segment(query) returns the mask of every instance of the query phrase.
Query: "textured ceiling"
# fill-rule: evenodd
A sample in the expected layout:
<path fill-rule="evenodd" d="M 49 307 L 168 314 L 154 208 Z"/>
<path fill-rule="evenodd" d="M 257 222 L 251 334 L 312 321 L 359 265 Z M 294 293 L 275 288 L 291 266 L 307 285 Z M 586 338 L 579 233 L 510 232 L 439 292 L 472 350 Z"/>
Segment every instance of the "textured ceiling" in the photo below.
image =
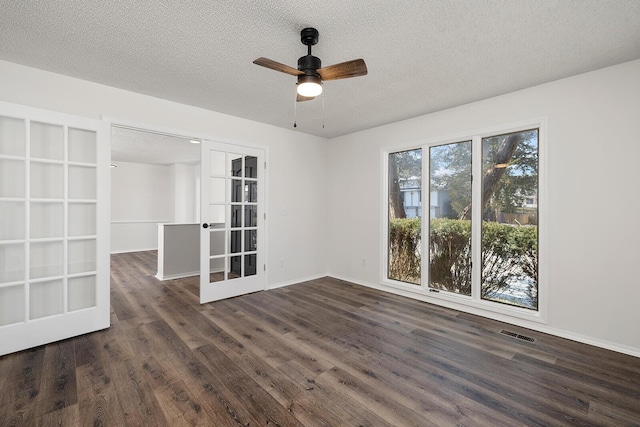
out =
<path fill-rule="evenodd" d="M 412 0 L 402 1 L 376 0 L 264 0 L 255 2 L 231 0 L 120 0 L 98 1 L 81 0 L 49 1 L 2 0 L 0 19 L 0 59 L 291 129 L 294 119 L 295 78 L 251 64 L 254 59 L 263 56 L 295 67 L 297 58 L 306 54 L 306 47 L 299 42 L 299 30 L 310 25 L 320 30 L 320 40 L 313 52 L 327 65 L 362 57 L 370 70 L 366 77 L 326 82 L 324 100 L 324 129 L 321 99 L 297 104 L 298 131 L 328 138 L 452 107 L 588 71 L 640 58 L 640 0 L 496 0 L 470 1 Z"/>

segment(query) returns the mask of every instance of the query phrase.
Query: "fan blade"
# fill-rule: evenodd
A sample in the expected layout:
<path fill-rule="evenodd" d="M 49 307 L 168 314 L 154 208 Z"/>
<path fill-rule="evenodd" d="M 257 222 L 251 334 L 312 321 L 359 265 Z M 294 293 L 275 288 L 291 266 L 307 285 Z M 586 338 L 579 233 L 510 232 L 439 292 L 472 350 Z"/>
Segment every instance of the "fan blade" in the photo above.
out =
<path fill-rule="evenodd" d="M 315 97 L 305 97 L 298 94 L 296 96 L 296 101 L 298 102 L 309 101 L 315 99 Z"/>
<path fill-rule="evenodd" d="M 299 70 L 281 63 L 269 59 L 267 58 L 261 57 L 253 61 L 254 64 L 258 65 L 274 70 L 278 71 L 295 76 L 300 75 L 305 73 Z"/>
<path fill-rule="evenodd" d="M 355 60 L 348 61 L 341 63 L 332 65 L 318 69 L 317 72 L 324 81 L 363 76 L 367 74 L 367 68 L 363 59 L 357 59 Z"/>

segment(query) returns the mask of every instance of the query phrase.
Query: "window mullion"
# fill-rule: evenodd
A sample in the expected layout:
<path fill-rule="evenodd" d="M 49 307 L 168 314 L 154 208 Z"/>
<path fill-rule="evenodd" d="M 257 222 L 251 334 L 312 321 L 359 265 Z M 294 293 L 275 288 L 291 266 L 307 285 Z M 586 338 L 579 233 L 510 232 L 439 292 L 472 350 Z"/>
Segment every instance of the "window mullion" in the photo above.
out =
<path fill-rule="evenodd" d="M 429 288 L 429 272 L 430 222 L 430 161 L 429 146 L 425 145 L 422 148 L 422 173 L 421 180 L 422 184 L 421 193 L 423 193 L 421 199 L 422 214 L 421 231 L 421 287 L 427 291 Z M 425 200 L 426 202 L 426 210 L 425 207 Z"/>
<path fill-rule="evenodd" d="M 482 157 L 481 136 L 474 136 L 472 140 L 472 215 L 471 219 L 472 223 L 472 239 L 471 243 L 472 255 L 472 267 L 471 278 L 472 282 L 471 291 L 471 296 L 473 300 L 480 301 L 481 271 L 482 267 L 481 256 L 481 241 L 482 235 L 481 231 L 482 211 L 481 207 L 482 193 Z"/>

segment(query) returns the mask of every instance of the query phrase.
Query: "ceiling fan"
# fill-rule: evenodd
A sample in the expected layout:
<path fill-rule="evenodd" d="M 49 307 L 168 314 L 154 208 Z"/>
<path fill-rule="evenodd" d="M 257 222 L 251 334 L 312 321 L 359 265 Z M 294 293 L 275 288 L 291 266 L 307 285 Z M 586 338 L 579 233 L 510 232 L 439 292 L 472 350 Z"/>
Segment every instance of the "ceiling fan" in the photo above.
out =
<path fill-rule="evenodd" d="M 322 67 L 320 58 L 316 57 L 311 54 L 311 47 L 318 43 L 319 35 L 318 31 L 314 28 L 304 28 L 301 32 L 301 42 L 308 47 L 308 54 L 298 59 L 298 67 L 297 69 L 267 58 L 261 57 L 253 61 L 253 63 L 267 68 L 285 73 L 290 75 L 297 76 L 297 101 L 305 101 L 313 99 L 322 93 L 322 82 L 332 80 L 363 76 L 367 74 L 367 68 L 363 59 L 357 59 L 336 64 L 325 67 Z"/>

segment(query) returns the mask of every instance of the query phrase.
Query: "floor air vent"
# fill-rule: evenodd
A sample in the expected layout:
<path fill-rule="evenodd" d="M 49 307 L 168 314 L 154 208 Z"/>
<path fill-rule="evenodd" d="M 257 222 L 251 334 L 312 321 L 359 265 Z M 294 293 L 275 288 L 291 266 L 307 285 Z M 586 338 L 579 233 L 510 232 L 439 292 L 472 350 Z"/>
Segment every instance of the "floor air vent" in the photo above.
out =
<path fill-rule="evenodd" d="M 513 337 L 517 339 L 518 339 L 529 342 L 535 342 L 535 338 L 530 337 L 513 332 L 504 329 L 500 331 L 501 334 Z"/>

